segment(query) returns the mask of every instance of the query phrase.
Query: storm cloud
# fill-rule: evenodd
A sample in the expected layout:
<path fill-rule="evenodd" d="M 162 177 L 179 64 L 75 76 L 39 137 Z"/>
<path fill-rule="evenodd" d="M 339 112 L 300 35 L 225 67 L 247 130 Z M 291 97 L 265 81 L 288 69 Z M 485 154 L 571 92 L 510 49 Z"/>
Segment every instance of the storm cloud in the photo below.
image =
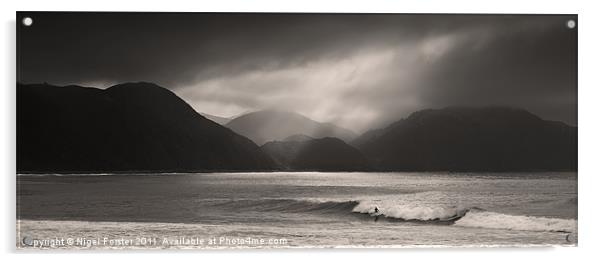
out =
<path fill-rule="evenodd" d="M 153 82 L 172 90 L 200 112 L 227 117 L 261 109 L 274 108 L 295 111 L 320 121 L 331 122 L 359 132 L 380 127 L 406 116 L 416 110 L 457 105 L 501 105 L 525 108 L 546 119 L 563 121 L 573 125 L 577 125 L 577 30 L 566 27 L 567 20 L 578 20 L 574 15 L 454 15 L 352 14 L 239 14 L 185 13 L 61 13 L 22 12 L 17 17 L 31 16 L 35 23 L 29 27 L 18 25 L 18 81 L 25 83 L 44 82 L 56 84 L 76 84 L 103 88 L 117 83 L 137 81 Z"/>

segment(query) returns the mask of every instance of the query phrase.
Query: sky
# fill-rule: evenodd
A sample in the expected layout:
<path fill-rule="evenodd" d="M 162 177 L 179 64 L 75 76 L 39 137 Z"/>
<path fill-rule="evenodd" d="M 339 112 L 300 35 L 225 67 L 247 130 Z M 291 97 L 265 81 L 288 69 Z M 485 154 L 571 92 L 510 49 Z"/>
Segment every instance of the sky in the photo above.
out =
<path fill-rule="evenodd" d="M 577 21 L 576 15 L 487 15 L 319 14 L 103 13 L 24 13 L 18 14 L 18 82 L 26 83 L 72 84 L 102 88 L 125 82 L 152 82 L 171 90 L 200 112 L 225 117 L 229 117 L 264 109 L 276 109 L 294 111 L 319 121 L 332 123 L 359 132 L 386 126 L 418 110 L 451 106 L 507 106 L 523 108 L 545 119 L 561 121 L 577 126 L 577 29 L 566 26 L 569 20 Z M 19 21 L 25 16 L 31 17 L 34 23 L 26 28 Z"/>

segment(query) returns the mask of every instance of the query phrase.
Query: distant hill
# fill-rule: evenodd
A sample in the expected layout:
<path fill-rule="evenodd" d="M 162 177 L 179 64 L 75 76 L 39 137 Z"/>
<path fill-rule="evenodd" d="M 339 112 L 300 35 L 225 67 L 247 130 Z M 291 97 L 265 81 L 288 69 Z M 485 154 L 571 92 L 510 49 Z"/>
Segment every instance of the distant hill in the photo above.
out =
<path fill-rule="evenodd" d="M 282 169 L 289 170 L 335 171 L 364 171 L 370 169 L 367 159 L 362 155 L 360 151 L 353 147 L 348 145 L 343 141 L 336 138 L 329 137 L 317 139 L 280 141 L 273 141 L 265 144 L 260 148 L 269 155 Z"/>
<path fill-rule="evenodd" d="M 209 114 L 199 112 L 202 116 L 206 118 L 223 126 L 223 125 L 227 125 L 226 124 L 233 119 L 230 118 L 222 117 Z"/>
<path fill-rule="evenodd" d="M 355 139 L 351 141 L 350 140 L 350 144 L 358 148 L 362 146 L 372 142 L 379 137 L 385 134 L 390 130 L 394 128 L 395 126 L 400 125 L 403 123 L 403 119 L 392 124 L 385 128 L 375 129 L 369 130 L 359 136 Z"/>
<path fill-rule="evenodd" d="M 315 139 L 315 138 L 305 135 L 300 134 L 296 134 L 296 135 L 289 136 L 282 140 L 283 141 L 287 142 L 292 141 L 302 142 L 311 140 Z"/>
<path fill-rule="evenodd" d="M 386 128 L 367 132 L 351 143 L 361 150 L 379 170 L 438 171 L 520 171 L 553 170 L 577 170 L 577 128 L 559 122 L 543 120 L 527 111 L 520 109 L 501 107 L 471 108 L 466 107 L 452 107 L 438 110 L 429 109 L 413 113 L 407 118 L 394 123 Z"/>
<path fill-rule="evenodd" d="M 169 90 L 150 83 L 127 83 L 113 86 L 105 90 L 76 86 L 54 86 L 45 84 L 17 85 L 17 173 L 163 172 L 297 170 L 336 171 L 548 171 L 577 169 L 577 128 L 560 122 L 544 120 L 525 110 L 505 107 L 486 107 L 482 108 L 454 107 L 419 111 L 384 128 L 368 131 L 347 144 L 339 138 L 350 140 L 356 136 L 353 132 L 327 123 L 320 123 L 295 113 L 270 110 L 247 114 L 232 120 L 224 127 L 202 116 Z M 247 136 L 259 144 L 264 144 L 261 148 L 243 135 Z"/>
<path fill-rule="evenodd" d="M 89 172 L 174 171 L 183 172 L 213 170 L 265 170 L 273 168 L 273 162 L 250 140 L 201 116 L 185 102 L 169 90 L 150 83 L 128 83 L 113 86 L 105 90 L 75 86 L 60 87 L 43 84 L 17 85 L 17 171 L 21 173 L 26 172 L 66 172 L 85 173 Z"/>
<path fill-rule="evenodd" d="M 264 110 L 243 115 L 232 120 L 225 126 L 236 132 L 249 138 L 260 146 L 269 141 L 279 141 L 293 135 L 304 135 L 315 138 L 331 137 L 335 137 L 348 142 L 357 136 L 354 132 L 329 123 L 322 123 L 315 121 L 297 113 L 284 111 L 270 110 Z"/>

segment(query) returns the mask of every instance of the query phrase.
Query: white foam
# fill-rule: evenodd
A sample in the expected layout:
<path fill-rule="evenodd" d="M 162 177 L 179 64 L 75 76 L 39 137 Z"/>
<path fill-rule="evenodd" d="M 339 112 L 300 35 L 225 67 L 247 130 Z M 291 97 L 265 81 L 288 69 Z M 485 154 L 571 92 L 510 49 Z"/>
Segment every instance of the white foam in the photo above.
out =
<path fill-rule="evenodd" d="M 535 231 L 566 232 L 576 232 L 577 225 L 577 221 L 573 219 L 565 219 L 515 215 L 510 215 L 492 212 L 482 211 L 470 211 L 462 218 L 455 222 L 456 226 L 470 227 L 515 230 Z"/>
<path fill-rule="evenodd" d="M 360 201 L 358 205 L 354 207 L 353 212 L 364 213 L 373 213 L 377 206 L 379 213 L 387 217 L 409 220 L 420 220 L 424 221 L 435 220 L 445 220 L 463 215 L 466 211 L 466 209 L 462 207 L 425 206 L 402 204 L 387 201 L 387 202 Z"/>

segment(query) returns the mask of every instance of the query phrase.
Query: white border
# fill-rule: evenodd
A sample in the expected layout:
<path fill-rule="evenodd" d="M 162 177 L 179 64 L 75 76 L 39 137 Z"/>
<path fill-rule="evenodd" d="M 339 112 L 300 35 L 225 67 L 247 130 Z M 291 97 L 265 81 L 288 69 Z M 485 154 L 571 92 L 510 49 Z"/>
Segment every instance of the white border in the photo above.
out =
<path fill-rule="evenodd" d="M 164 1 L 132 1 L 118 0 L 90 1 L 62 0 L 44 1 L 2 1 L 1 6 L 3 36 L 2 47 L 3 57 L 1 73 L 3 82 L 0 95 L 2 134 L 0 165 L 4 170 L 1 174 L 3 191 L 1 232 L 4 261 L 22 260 L 63 261 L 134 259 L 141 261 L 187 260 L 215 261 L 224 259 L 243 261 L 259 259 L 263 261 L 303 261 L 316 258 L 332 261 L 446 261 L 455 259 L 463 261 L 507 261 L 511 259 L 538 261 L 574 261 L 596 256 L 598 250 L 601 218 L 599 205 L 602 175 L 599 169 L 601 157 L 598 153 L 602 148 L 600 141 L 602 134 L 600 94 L 601 48 L 600 30 L 602 13 L 596 1 L 537 1 L 515 0 L 493 1 L 462 0 L 448 1 L 397 1 L 375 0 L 368 1 L 348 0 L 328 1 L 324 0 L 284 1 L 271 0 L 185 1 L 174 0 Z M 60 252 L 56 255 L 49 255 L 45 252 L 40 255 L 35 252 L 16 252 L 14 247 L 15 235 L 15 156 L 15 23 L 16 10 L 25 11 L 175 11 L 284 12 L 351 12 L 454 13 L 578 13 L 579 47 L 579 225 L 579 247 L 535 248 L 470 248 L 448 249 L 405 249 L 401 250 L 383 249 L 336 250 L 320 249 L 311 251 L 294 249 L 288 250 L 218 250 L 165 252 L 151 251 L 102 252 L 103 256 L 81 256 L 92 252 Z"/>

